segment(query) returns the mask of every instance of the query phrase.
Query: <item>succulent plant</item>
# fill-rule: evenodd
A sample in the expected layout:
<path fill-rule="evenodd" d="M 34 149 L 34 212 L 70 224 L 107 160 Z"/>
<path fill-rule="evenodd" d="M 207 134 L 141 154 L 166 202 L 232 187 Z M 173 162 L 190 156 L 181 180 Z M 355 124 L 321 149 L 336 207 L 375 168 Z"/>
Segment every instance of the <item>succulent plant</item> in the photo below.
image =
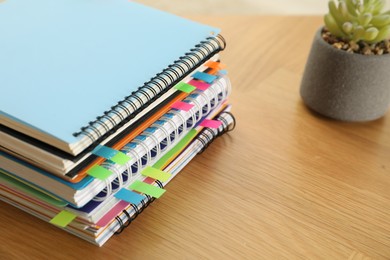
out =
<path fill-rule="evenodd" d="M 382 12 L 386 3 L 386 0 L 336 0 L 329 0 L 329 13 L 324 16 L 324 21 L 327 28 L 334 36 L 342 38 L 346 40 L 355 42 L 362 41 L 369 43 L 377 43 L 390 38 L 390 10 L 386 12 Z"/>

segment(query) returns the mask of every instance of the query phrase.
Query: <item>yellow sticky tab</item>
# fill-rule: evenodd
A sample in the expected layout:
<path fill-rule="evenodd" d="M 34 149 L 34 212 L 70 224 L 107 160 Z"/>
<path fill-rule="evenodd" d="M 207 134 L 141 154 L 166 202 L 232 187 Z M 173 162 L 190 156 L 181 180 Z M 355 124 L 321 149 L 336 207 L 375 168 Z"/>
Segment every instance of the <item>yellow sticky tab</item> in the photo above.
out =
<path fill-rule="evenodd" d="M 51 218 L 50 223 L 64 228 L 65 227 L 73 221 L 76 217 L 76 215 L 70 212 L 63 210 L 52 219 Z"/>
<path fill-rule="evenodd" d="M 160 170 L 149 166 L 150 167 L 146 167 L 141 173 L 143 175 L 160 181 L 165 182 L 171 177 L 171 174 Z"/>

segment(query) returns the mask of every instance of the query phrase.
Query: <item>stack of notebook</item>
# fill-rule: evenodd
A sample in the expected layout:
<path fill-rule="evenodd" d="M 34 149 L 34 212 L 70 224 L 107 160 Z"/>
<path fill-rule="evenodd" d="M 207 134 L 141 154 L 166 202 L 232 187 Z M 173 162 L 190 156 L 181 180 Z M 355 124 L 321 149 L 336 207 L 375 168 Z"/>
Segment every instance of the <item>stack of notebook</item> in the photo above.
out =
<path fill-rule="evenodd" d="M 113 235 L 121 232 L 153 201 L 165 192 L 164 186 L 197 154 L 202 151 L 218 136 L 234 128 L 235 122 L 228 103 L 231 86 L 218 54 L 225 48 L 225 42 L 218 29 L 200 24 L 125 0 L 100 1 L 96 0 L 52 0 L 16 1 L 0 3 L 0 89 L 1 122 L 0 141 L 0 199 L 37 217 L 101 247 Z"/>

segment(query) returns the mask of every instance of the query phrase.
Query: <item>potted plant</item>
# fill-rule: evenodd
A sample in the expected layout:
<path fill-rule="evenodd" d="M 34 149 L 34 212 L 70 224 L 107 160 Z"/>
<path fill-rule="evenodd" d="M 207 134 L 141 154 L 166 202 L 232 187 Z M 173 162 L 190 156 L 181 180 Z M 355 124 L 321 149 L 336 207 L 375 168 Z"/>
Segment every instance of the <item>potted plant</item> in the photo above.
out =
<path fill-rule="evenodd" d="M 302 80 L 300 91 L 301 96 L 305 104 L 314 111 L 331 118 L 346 121 L 368 121 L 382 117 L 388 110 L 390 102 L 390 11 L 382 12 L 387 0 L 330 0 L 329 5 L 329 13 L 324 16 L 325 27 L 320 28 L 315 35 Z"/>

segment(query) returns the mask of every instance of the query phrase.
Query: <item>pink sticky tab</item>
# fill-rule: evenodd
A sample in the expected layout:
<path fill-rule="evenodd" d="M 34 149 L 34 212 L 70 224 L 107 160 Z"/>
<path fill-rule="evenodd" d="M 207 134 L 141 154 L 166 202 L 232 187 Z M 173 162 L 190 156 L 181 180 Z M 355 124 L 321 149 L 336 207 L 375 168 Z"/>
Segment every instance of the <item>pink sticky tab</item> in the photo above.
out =
<path fill-rule="evenodd" d="M 210 83 L 209 85 L 208 83 L 195 80 L 191 80 L 187 83 L 195 87 L 200 90 L 204 91 L 208 89 L 210 87 Z"/>
<path fill-rule="evenodd" d="M 221 121 L 213 120 L 204 119 L 200 124 L 200 126 L 211 128 L 218 129 L 222 124 L 222 122 Z"/>
<path fill-rule="evenodd" d="M 130 205 L 129 203 L 124 201 L 121 201 L 118 203 L 107 213 L 96 223 L 97 226 L 102 227 L 106 226 L 108 224 L 117 216 L 129 205 Z"/>
<path fill-rule="evenodd" d="M 187 103 L 186 102 L 178 101 L 171 105 L 171 108 L 176 108 L 174 109 L 182 110 L 187 112 L 195 105 Z"/>

